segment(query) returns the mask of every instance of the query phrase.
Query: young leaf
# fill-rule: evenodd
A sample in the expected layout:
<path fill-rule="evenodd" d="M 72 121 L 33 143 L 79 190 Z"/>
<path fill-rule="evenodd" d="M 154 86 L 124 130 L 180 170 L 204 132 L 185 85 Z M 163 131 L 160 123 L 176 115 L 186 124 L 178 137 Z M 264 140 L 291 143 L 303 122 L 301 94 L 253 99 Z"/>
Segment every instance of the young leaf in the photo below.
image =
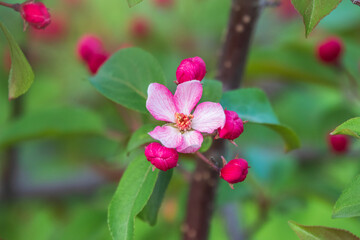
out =
<path fill-rule="evenodd" d="M 127 0 L 129 7 L 132 7 L 143 1 L 144 0 Z"/>
<path fill-rule="evenodd" d="M 90 78 L 91 84 L 103 95 L 113 101 L 126 107 L 137 111 L 147 113 L 146 109 L 147 89 L 150 83 L 158 82 L 157 83 L 165 84 L 165 78 L 161 67 L 154 57 L 143 50 L 136 48 L 127 48 L 119 51 L 112 55 L 108 61 L 103 65 L 95 76 Z"/>
<path fill-rule="evenodd" d="M 133 133 L 128 143 L 126 151 L 129 153 L 130 152 L 134 150 L 140 146 L 146 143 L 153 142 L 155 141 L 148 133 L 153 130 L 156 126 L 156 125 L 151 124 L 147 124 L 142 126 Z"/>
<path fill-rule="evenodd" d="M 254 89 L 240 89 L 226 92 L 223 96 L 221 103 L 223 107 L 233 111 L 237 112 L 240 117 L 244 120 L 246 120 L 252 123 L 259 124 L 266 126 L 272 129 L 278 133 L 284 140 L 286 144 L 286 152 L 297 148 L 301 145 L 295 132 L 287 126 L 280 124 L 265 94 L 262 90 L 253 88 Z"/>
<path fill-rule="evenodd" d="M 345 230 L 334 228 L 325 227 L 319 226 L 307 226 L 296 223 L 292 221 L 288 222 L 290 226 L 301 240 L 360 240 L 360 238 L 359 238 L 350 232 Z"/>
<path fill-rule="evenodd" d="M 332 217 L 335 218 L 344 218 L 355 217 L 360 216 L 360 176 L 359 174 L 352 182 L 343 192 L 340 196 L 335 205 L 333 210 L 333 214 Z"/>
<path fill-rule="evenodd" d="M 11 67 L 9 75 L 9 95 L 8 93 L 9 100 L 16 98 L 25 93 L 26 93 L 32 84 L 34 79 L 34 74 L 30 65 L 27 60 L 22 51 L 16 42 L 14 38 L 7 28 L 0 21 L 0 28 L 3 32 L 8 42 L 10 50 L 11 60 Z"/>
<path fill-rule="evenodd" d="M 339 126 L 332 132 L 330 133 L 334 135 L 339 134 L 349 135 L 358 138 L 360 138 L 360 117 L 356 117 L 348 120 Z"/>
<path fill-rule="evenodd" d="M 172 177 L 173 172 L 173 168 L 165 172 L 164 171 L 160 171 L 154 190 L 148 202 L 142 211 L 140 212 L 139 217 L 143 220 L 147 222 L 152 226 L 156 224 L 158 212 L 160 208 L 163 199 L 167 188 L 170 181 Z"/>
<path fill-rule="evenodd" d="M 152 165 L 146 161 L 145 155 L 141 155 L 131 162 L 121 179 L 117 189 L 110 204 L 108 214 L 108 223 L 111 234 L 114 240 L 132 240 L 134 233 L 134 225 L 135 217 L 142 211 L 149 199 L 153 191 L 158 176 L 159 170 L 152 171 Z"/>
<path fill-rule="evenodd" d="M 57 108 L 28 114 L 19 119 L 9 123 L 0 134 L 0 148 L 21 141 L 43 137 L 55 137 L 67 135 L 82 134 L 101 134 L 105 132 L 105 126 L 100 117 L 96 114 L 86 109 L 80 108 L 73 108 L 68 107 L 64 108 Z"/>
<path fill-rule="evenodd" d="M 323 18 L 336 8 L 338 5 L 342 0 L 291 0 L 294 6 L 301 15 L 302 15 L 305 26 L 305 33 L 306 37 L 307 37 L 320 21 Z"/>

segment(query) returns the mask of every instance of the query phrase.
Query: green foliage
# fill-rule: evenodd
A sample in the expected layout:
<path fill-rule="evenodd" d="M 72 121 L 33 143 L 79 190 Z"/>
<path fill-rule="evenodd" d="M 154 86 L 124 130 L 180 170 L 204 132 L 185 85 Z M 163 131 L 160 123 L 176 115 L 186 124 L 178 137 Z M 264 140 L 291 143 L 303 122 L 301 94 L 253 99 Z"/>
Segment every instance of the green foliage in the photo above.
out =
<path fill-rule="evenodd" d="M 260 124 L 268 127 L 280 134 L 284 140 L 286 144 L 286 152 L 297 148 L 300 146 L 300 142 L 295 132 L 287 126 L 280 124 L 265 94 L 262 90 L 253 88 L 255 89 L 240 89 L 231 91 L 224 93 L 223 97 L 221 101 L 222 106 L 232 111 L 236 111 L 241 118 L 255 124 Z"/>
<path fill-rule="evenodd" d="M 360 138 L 360 117 L 356 117 L 348 120 L 336 128 L 331 134 L 335 135 L 340 134 L 349 135 L 358 138 Z"/>
<path fill-rule="evenodd" d="M 154 129 L 156 125 L 152 124 L 146 124 L 142 126 L 133 133 L 128 143 L 126 151 L 129 152 L 133 151 L 134 150 L 144 144 L 147 143 L 155 141 L 148 133 Z"/>
<path fill-rule="evenodd" d="M 139 217 L 150 224 L 152 226 L 156 224 L 158 212 L 165 194 L 166 190 L 171 179 L 173 174 L 173 169 L 171 169 L 167 171 L 160 171 L 154 190 L 149 200 L 143 210 L 140 212 Z"/>
<path fill-rule="evenodd" d="M 20 141 L 48 137 L 55 137 L 79 134 L 103 134 L 105 130 L 102 120 L 98 115 L 86 109 L 80 108 L 67 107 L 65 108 L 52 109 L 35 113 L 30 113 L 16 120 L 9 123 L 0 134 L 0 148 Z"/>
<path fill-rule="evenodd" d="M 287 40 L 285 43 L 263 47 L 254 48 L 250 53 L 249 62 L 247 68 L 247 73 L 251 78 L 266 79 L 270 76 L 280 78 L 284 81 L 294 81 L 320 85 L 334 88 L 338 86 L 336 74 L 332 69 L 319 63 L 318 59 L 314 57 L 314 46 L 309 44 L 305 44 L 301 42 L 292 40 L 291 41 Z"/>
<path fill-rule="evenodd" d="M 206 152 L 211 146 L 213 142 L 213 137 L 211 136 L 206 136 L 205 138 L 204 136 L 203 142 L 200 149 L 198 150 L 201 152 Z"/>
<path fill-rule="evenodd" d="M 159 170 L 152 171 L 152 165 L 147 162 L 144 155 L 140 155 L 130 163 L 130 164 L 123 175 L 109 207 L 108 218 L 108 222 L 111 234 L 114 240 L 129 240 L 133 239 L 134 233 L 134 224 L 135 218 L 143 209 L 150 198 L 154 189 L 158 176 Z"/>
<path fill-rule="evenodd" d="M 342 0 L 292 0 L 293 5 L 302 16 L 304 21 L 305 27 L 305 32 L 306 38 L 322 19 L 337 7 L 338 5 Z"/>
<path fill-rule="evenodd" d="M 218 102 L 221 100 L 222 94 L 222 82 L 221 82 L 217 80 L 205 79 L 202 81 L 203 85 L 203 92 L 202 97 L 200 102 L 208 102 L 206 101 L 214 102 Z"/>
<path fill-rule="evenodd" d="M 296 223 L 292 221 L 288 221 L 290 226 L 295 232 L 301 240 L 359 240 L 360 238 L 357 237 L 353 234 L 348 231 L 340 229 L 318 226 L 307 226 Z"/>
<path fill-rule="evenodd" d="M 138 4 L 139 3 L 140 3 L 144 0 L 127 0 L 129 7 L 132 7 Z"/>
<path fill-rule="evenodd" d="M 117 52 L 101 67 L 96 76 L 90 78 L 91 84 L 102 94 L 111 100 L 128 108 L 145 113 L 147 112 L 146 108 L 147 90 L 149 84 L 155 82 L 165 84 L 165 78 L 161 67 L 154 57 L 143 50 L 136 48 L 126 48 Z"/>
<path fill-rule="evenodd" d="M 22 51 L 16 42 L 14 38 L 5 25 L 0 22 L 0 28 L 3 32 L 8 42 L 10 50 L 11 60 L 11 67 L 9 77 L 9 93 L 8 95 L 10 100 L 16 98 L 25 93 L 26 93 L 32 84 L 34 79 L 34 74 L 30 65 L 27 60 Z"/>
<path fill-rule="evenodd" d="M 360 216 L 360 176 L 359 174 L 352 182 L 343 192 L 337 201 L 334 207 L 333 212 L 333 218 L 342 218 L 355 217 Z"/>

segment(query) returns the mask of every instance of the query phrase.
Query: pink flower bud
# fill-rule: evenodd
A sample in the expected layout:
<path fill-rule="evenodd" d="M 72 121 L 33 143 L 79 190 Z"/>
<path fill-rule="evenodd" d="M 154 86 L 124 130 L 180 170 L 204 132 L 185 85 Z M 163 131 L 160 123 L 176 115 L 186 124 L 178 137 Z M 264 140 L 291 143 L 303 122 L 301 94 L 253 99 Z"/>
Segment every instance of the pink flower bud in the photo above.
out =
<path fill-rule="evenodd" d="M 157 168 L 163 171 L 166 171 L 177 166 L 178 158 L 178 154 L 176 150 L 174 149 L 167 148 L 161 145 L 160 143 L 155 142 L 148 145 L 145 150 L 145 155 L 148 161 Z"/>
<path fill-rule="evenodd" d="M 45 5 L 41 2 L 27 1 L 29 2 L 24 2 L 20 7 L 20 13 L 23 19 L 33 27 L 39 29 L 43 29 L 47 27 L 51 22 L 50 14 L 49 14 L 48 10 Z"/>
<path fill-rule="evenodd" d="M 243 121 L 241 119 L 236 112 L 227 110 L 223 111 L 225 112 L 226 119 L 224 127 L 220 129 L 219 127 L 218 131 L 219 137 L 225 139 L 233 140 L 237 138 L 243 133 L 244 129 Z"/>
<path fill-rule="evenodd" d="M 96 53 L 92 55 L 91 56 L 87 63 L 90 71 L 93 75 L 97 73 L 98 70 L 109 57 L 109 54 L 105 53 Z"/>
<path fill-rule="evenodd" d="M 221 169 L 220 176 L 222 178 L 226 181 L 231 184 L 233 184 L 244 181 L 248 173 L 248 169 L 249 167 L 247 161 L 243 159 L 234 159 L 230 161 Z"/>
<path fill-rule="evenodd" d="M 326 64 L 339 64 L 340 60 L 343 50 L 343 44 L 341 40 L 341 39 L 335 37 L 331 37 L 320 43 L 317 48 L 317 54 L 320 61 Z"/>
<path fill-rule="evenodd" d="M 102 41 L 98 38 L 96 36 L 90 35 L 85 35 L 79 40 L 77 46 L 77 50 L 78 54 L 83 61 L 88 62 L 92 56 L 92 55 L 96 54 L 103 53 L 105 52 Z"/>
<path fill-rule="evenodd" d="M 177 69 L 176 73 L 177 83 L 180 84 L 189 81 L 193 80 L 197 80 L 201 81 L 204 77 L 206 73 L 206 65 L 204 61 L 199 57 L 192 57 L 194 58 L 189 58 L 182 60 L 182 61 Z"/>
<path fill-rule="evenodd" d="M 349 147 L 350 143 L 349 137 L 346 135 L 328 135 L 328 143 L 332 151 L 337 154 L 343 154 L 347 152 Z"/>
<path fill-rule="evenodd" d="M 138 39 L 142 40 L 146 38 L 150 35 L 151 30 L 151 26 L 150 25 L 149 20 L 143 17 L 137 17 L 131 20 L 129 27 L 130 35 L 135 38 Z"/>

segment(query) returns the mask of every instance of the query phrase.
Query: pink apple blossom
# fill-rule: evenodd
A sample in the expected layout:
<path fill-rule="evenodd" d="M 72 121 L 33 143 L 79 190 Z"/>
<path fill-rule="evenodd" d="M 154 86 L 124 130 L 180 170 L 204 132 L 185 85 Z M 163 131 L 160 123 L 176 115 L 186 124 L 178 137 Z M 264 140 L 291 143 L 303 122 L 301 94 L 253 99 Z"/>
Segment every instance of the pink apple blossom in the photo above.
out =
<path fill-rule="evenodd" d="M 147 109 L 156 120 L 168 122 L 162 126 L 158 126 L 152 131 L 148 133 L 151 137 L 159 141 L 167 148 L 175 148 L 178 152 L 185 153 L 194 153 L 200 148 L 203 141 L 203 137 L 201 133 L 213 133 L 216 129 L 224 127 L 225 121 L 225 114 L 223 108 L 219 103 L 207 102 L 200 103 L 192 113 L 192 111 L 195 107 L 201 98 L 203 89 L 202 84 L 196 80 L 192 80 L 178 85 L 174 95 L 163 85 L 156 83 L 150 84 L 148 88 L 148 96 L 146 104 Z"/>
<path fill-rule="evenodd" d="M 239 117 L 237 113 L 233 111 L 225 110 L 226 121 L 224 127 L 218 130 L 219 136 L 221 138 L 226 139 L 233 140 L 237 138 L 243 133 L 244 129 L 243 122 L 241 118 Z"/>

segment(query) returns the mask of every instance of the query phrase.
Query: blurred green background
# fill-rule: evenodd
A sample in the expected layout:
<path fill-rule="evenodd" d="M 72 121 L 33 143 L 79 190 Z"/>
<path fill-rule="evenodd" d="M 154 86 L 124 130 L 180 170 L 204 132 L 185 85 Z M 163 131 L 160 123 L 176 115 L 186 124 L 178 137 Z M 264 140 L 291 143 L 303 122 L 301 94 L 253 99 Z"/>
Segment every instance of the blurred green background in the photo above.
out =
<path fill-rule="evenodd" d="M 15 11 L 0 7 L 0 19 L 11 31 L 27 56 L 35 72 L 35 81 L 28 93 L 19 98 L 23 107 L 22 114 L 18 119 L 11 119 L 11 110 L 15 102 L 7 100 L 7 44 L 2 34 L 0 40 L 0 169 L 2 187 L 7 168 L 7 150 L 14 146 L 18 151 L 18 159 L 13 170 L 12 196 L 0 195 L 0 240 L 44 239 L 110 239 L 107 223 L 107 208 L 124 168 L 136 153 L 126 155 L 125 148 L 131 133 L 140 126 L 145 117 L 124 108 L 104 98 L 92 87 L 87 79 L 90 75 L 76 53 L 77 40 L 85 34 L 93 34 L 102 39 L 108 51 L 114 52 L 125 45 L 138 46 L 150 52 L 161 63 L 169 83 L 175 80 L 176 69 L 182 59 L 199 55 L 206 61 L 209 79 L 214 77 L 218 55 L 228 18 L 231 1 L 209 0 L 175 0 L 171 7 L 160 7 L 152 0 L 148 0 L 130 9 L 125 0 L 48 0 L 44 2 L 50 9 L 54 26 L 41 33 L 28 28 L 24 33 L 22 19 Z M 348 1 L 343 1 L 340 6 L 322 21 L 307 40 L 304 36 L 304 27 L 300 16 L 287 7 L 289 1 L 285 1 L 280 7 L 263 9 L 253 41 L 242 87 L 259 87 L 265 90 L 281 122 L 293 128 L 302 141 L 302 148 L 285 155 L 282 141 L 278 135 L 266 128 L 256 125 L 246 125 L 244 134 L 237 140 L 240 155 L 247 159 L 251 167 L 248 179 L 233 190 L 222 180 L 218 190 L 216 210 L 211 225 L 210 239 L 231 239 L 232 234 L 245 231 L 251 234 L 251 239 L 275 239 L 279 240 L 298 239 L 287 223 L 290 219 L 305 225 L 320 225 L 345 229 L 360 235 L 360 219 L 331 219 L 332 208 L 340 193 L 360 170 L 360 143 L 353 141 L 350 152 L 341 156 L 332 154 L 327 144 L 327 134 L 343 121 L 360 114 L 358 106 L 349 96 L 347 76 L 319 62 L 315 54 L 317 43 L 330 36 L 339 36 L 345 44 L 344 64 L 354 76 L 359 77 L 360 9 Z M 181 239 L 180 227 L 185 213 L 188 185 L 180 171 L 174 171 L 156 226 L 152 227 L 136 219 L 135 239 Z M 149 31 L 146 37 L 139 37 L 130 30 L 134 20 L 144 18 Z M 194 166 L 194 161 L 185 158 L 182 167 L 191 170 Z M 27 132 L 25 137 L 17 132 Z M 228 152 L 229 158 L 235 153 Z"/>

